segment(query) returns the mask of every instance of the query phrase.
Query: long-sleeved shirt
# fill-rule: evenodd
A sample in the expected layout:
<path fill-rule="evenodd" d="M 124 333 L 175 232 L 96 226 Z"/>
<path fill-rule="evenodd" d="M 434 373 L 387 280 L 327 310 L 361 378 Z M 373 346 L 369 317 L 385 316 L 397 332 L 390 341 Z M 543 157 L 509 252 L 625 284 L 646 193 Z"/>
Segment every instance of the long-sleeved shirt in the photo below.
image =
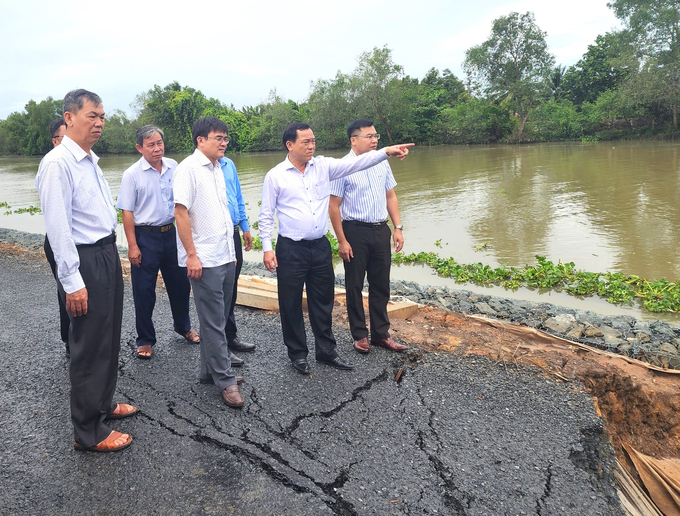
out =
<path fill-rule="evenodd" d="M 331 182 L 330 193 L 343 199 L 341 205 L 341 220 L 347 220 L 374 223 L 385 221 L 388 215 L 386 192 L 394 188 L 397 184 L 388 162 L 385 161 L 373 167 Z M 355 156 L 357 155 L 351 150 L 348 155 Z"/>
<path fill-rule="evenodd" d="M 197 255 L 203 267 L 214 267 L 235 261 L 236 257 L 233 238 L 234 227 L 229 212 L 225 186 L 222 171 L 217 162 L 213 163 L 201 152 L 197 149 L 178 165 L 173 178 L 174 204 L 181 204 L 187 208 L 191 226 L 191 233 Z M 180 230 L 177 234 L 178 262 L 181 267 L 186 266 L 187 254 L 180 238 Z"/>
<path fill-rule="evenodd" d="M 328 232 L 328 212 L 331 181 L 376 165 L 388 158 L 384 150 L 367 152 L 358 157 L 349 155 L 339 159 L 320 156 L 314 157 L 306 164 L 304 173 L 300 172 L 287 158 L 268 172 L 264 181 L 259 219 L 260 238 L 265 252 L 272 250 L 272 234 L 274 226 L 274 212 L 277 214 L 279 226 L 278 234 L 297 241 L 319 239 Z"/>
<path fill-rule="evenodd" d="M 178 163 L 174 160 L 163 157 L 161 171 L 160 173 L 154 168 L 143 157 L 134 164 L 124 171 L 117 201 L 116 207 L 133 213 L 135 225 L 158 226 L 174 223 L 174 201 L 172 183 L 172 178 Z"/>
<path fill-rule="evenodd" d="M 240 182 L 237 173 L 235 165 L 232 160 L 222 157 L 219 161 L 223 172 L 226 188 L 227 197 L 229 205 L 230 216 L 234 225 L 239 225 L 243 232 L 249 231 L 249 226 L 246 211 L 245 202 L 242 194 Z"/>
<path fill-rule="evenodd" d="M 41 160 L 35 182 L 39 194 L 46 227 L 46 233 L 54 253 L 59 279 L 66 293 L 73 293 L 86 287 L 79 271 L 80 261 L 76 246 L 83 244 L 91 244 L 113 233 L 117 225 L 117 217 L 109 185 L 98 165 L 98 156 L 92 151 L 88 154 L 74 141 L 65 135 L 61 144 L 53 149 Z"/>

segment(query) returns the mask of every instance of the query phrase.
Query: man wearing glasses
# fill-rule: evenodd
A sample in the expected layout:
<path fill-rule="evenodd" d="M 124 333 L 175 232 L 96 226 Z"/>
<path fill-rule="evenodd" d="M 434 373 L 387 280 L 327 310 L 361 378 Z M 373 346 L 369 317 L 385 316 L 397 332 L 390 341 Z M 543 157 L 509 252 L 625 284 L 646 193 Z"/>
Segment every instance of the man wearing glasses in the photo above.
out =
<path fill-rule="evenodd" d="M 392 238 L 396 253 L 402 250 L 404 242 L 397 199 L 394 189 L 396 183 L 389 164 L 385 161 L 363 171 L 332 182 L 329 209 L 329 215 L 339 243 L 339 253 L 343 261 L 345 272 L 346 297 L 349 322 L 355 350 L 362 354 L 370 351 L 362 294 L 364 279 L 367 274 L 369 286 L 369 312 L 371 331 L 371 343 L 398 352 L 406 351 L 407 347 L 397 343 L 389 335 L 390 324 L 387 309 L 390 293 L 390 274 L 391 262 L 390 239 L 391 233 L 386 221 L 388 214 L 395 228 Z M 376 131 L 372 121 L 363 119 L 352 122 L 348 127 L 347 134 L 351 144 L 350 156 L 360 156 L 370 151 L 376 150 L 380 136 Z"/>
<path fill-rule="evenodd" d="M 201 331 L 200 352 L 200 383 L 217 385 L 225 404 L 234 408 L 240 408 L 245 404 L 237 383 L 244 379 L 236 376 L 232 368 L 225 331 L 228 313 L 233 292 L 235 272 L 235 256 L 232 219 L 230 215 L 224 178 L 219 159 L 223 158 L 229 140 L 227 136 L 228 128 L 223 121 L 215 117 L 205 117 L 196 121 L 191 128 L 195 152 L 178 165 L 173 178 L 173 188 L 178 240 L 178 262 L 181 267 L 185 267 L 192 286 Z"/>
<path fill-rule="evenodd" d="M 60 319 L 60 336 L 63 343 L 65 344 L 66 356 L 70 358 L 70 351 L 68 341 L 70 322 L 68 314 L 64 303 L 58 294 L 58 300 Z M 52 122 L 49 127 L 53 147 L 57 147 L 61 142 L 66 132 L 67 127 L 63 117 L 60 117 Z M 44 251 L 48 262 L 55 278 L 58 283 L 58 275 L 53 251 L 46 234 L 44 245 Z"/>
<path fill-rule="evenodd" d="M 243 246 L 241 240 L 240 231 L 243 230 L 243 238 L 246 252 L 252 248 L 252 238 L 247 217 L 245 203 L 235 165 L 229 158 L 223 157 L 220 162 L 224 177 L 230 214 L 234 227 L 234 244 L 236 259 L 236 265 L 234 285 L 226 326 L 226 334 L 230 351 L 250 352 L 255 350 L 255 345 L 240 340 L 237 334 L 237 329 L 234 312 L 235 308 L 239 278 L 243 262 Z M 243 364 L 243 360 L 231 354 L 232 366 L 239 366 Z"/>
<path fill-rule="evenodd" d="M 309 316 L 315 340 L 316 360 L 339 369 L 348 370 L 354 367 L 338 356 L 331 326 L 334 297 L 334 277 L 330 244 L 327 238 L 330 181 L 355 173 L 383 162 L 390 156 L 405 157 L 411 144 L 403 144 L 367 152 L 360 156 L 347 156 L 341 160 L 321 156 L 313 157 L 315 149 L 314 134 L 309 125 L 301 123 L 288 124 L 281 141 L 289 154 L 284 161 L 269 171 L 264 180 L 259 225 L 264 254 L 264 265 L 271 272 L 277 270 L 278 295 L 283 336 L 293 368 L 301 374 L 309 374 L 308 355 L 302 309 L 303 286 L 306 286 Z M 276 212 L 279 226 L 275 253 L 271 242 Z"/>

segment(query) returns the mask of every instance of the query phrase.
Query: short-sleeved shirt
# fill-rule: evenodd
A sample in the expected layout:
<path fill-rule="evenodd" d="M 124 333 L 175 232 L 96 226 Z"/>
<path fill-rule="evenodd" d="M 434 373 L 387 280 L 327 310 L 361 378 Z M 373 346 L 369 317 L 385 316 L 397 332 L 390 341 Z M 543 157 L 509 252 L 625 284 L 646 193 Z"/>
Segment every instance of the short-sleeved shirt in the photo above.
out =
<path fill-rule="evenodd" d="M 229 211 L 224 178 L 219 162 L 213 163 L 197 148 L 193 154 L 182 161 L 176 168 L 173 179 L 174 202 L 187 208 L 191 225 L 191 231 L 195 249 L 203 267 L 214 267 L 236 261 L 233 237 L 233 225 Z M 177 241 L 179 266 L 186 266 L 187 253 L 179 237 L 178 231 Z"/>
<path fill-rule="evenodd" d="M 160 173 L 148 163 L 146 159 L 143 157 L 124 172 L 116 205 L 118 209 L 129 211 L 133 213 L 135 225 L 146 226 L 161 226 L 174 222 L 174 202 L 172 180 L 177 164 L 175 160 L 163 157 L 161 171 Z"/>
<path fill-rule="evenodd" d="M 394 188 L 397 184 L 388 161 L 384 161 L 372 167 L 331 182 L 330 193 L 343 199 L 341 205 L 341 219 L 371 223 L 383 222 L 387 219 L 388 213 L 387 209 L 386 192 Z M 357 156 L 351 150 L 348 156 Z"/>

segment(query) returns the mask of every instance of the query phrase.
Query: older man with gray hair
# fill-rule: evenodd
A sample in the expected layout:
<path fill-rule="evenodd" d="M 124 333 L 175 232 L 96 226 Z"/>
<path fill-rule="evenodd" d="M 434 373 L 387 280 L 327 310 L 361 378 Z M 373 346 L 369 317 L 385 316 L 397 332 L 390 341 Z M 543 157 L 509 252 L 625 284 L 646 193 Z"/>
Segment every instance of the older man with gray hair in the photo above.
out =
<path fill-rule="evenodd" d="M 112 402 L 117 380 L 124 293 L 122 271 L 116 244 L 117 218 L 109 186 L 98 164 L 99 158 L 91 149 L 101 136 L 105 123 L 101 97 L 89 91 L 80 89 L 68 92 L 63 101 L 64 118 L 67 128 L 61 143 L 46 155 L 40 163 L 35 183 L 39 193 L 48 239 L 54 253 L 60 293 L 70 318 L 69 341 L 71 359 L 69 369 L 71 388 L 70 403 L 76 450 L 107 452 L 122 450 L 131 444 L 132 436 L 111 429 L 103 420 L 133 416 L 138 410 L 131 405 Z"/>
<path fill-rule="evenodd" d="M 164 135 L 161 129 L 152 125 L 145 125 L 138 130 L 136 136 L 136 147 L 142 157 L 124 172 L 116 207 L 122 210 L 123 223 L 129 247 L 128 255 L 131 266 L 131 278 L 136 319 L 137 339 L 137 357 L 145 359 L 151 358 L 156 338 L 152 317 L 156 299 L 156 285 L 159 269 L 163 278 L 171 307 L 175 331 L 191 343 L 198 343 L 200 339 L 197 332 L 191 328 L 189 313 L 190 284 L 186 269 L 178 265 L 172 181 L 177 162 L 164 156 Z"/>

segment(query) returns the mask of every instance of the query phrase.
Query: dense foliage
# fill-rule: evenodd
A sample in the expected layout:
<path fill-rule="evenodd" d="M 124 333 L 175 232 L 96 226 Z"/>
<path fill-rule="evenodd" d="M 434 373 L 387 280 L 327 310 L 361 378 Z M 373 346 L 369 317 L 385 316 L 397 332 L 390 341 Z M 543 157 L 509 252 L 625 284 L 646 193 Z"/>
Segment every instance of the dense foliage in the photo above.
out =
<path fill-rule="evenodd" d="M 312 83 L 308 97 L 300 103 L 280 97 L 274 89 L 261 104 L 239 108 L 205 96 L 201 91 L 174 82 L 163 87 L 157 85 L 135 98 L 133 120 L 120 110 L 108 115 L 106 129 L 95 149 L 101 153 L 126 153 L 134 151 L 134 133 L 142 124 L 153 123 L 165 129 L 167 150 L 185 153 L 193 148 L 190 131 L 194 119 L 211 114 L 222 118 L 230 128 L 230 151 L 280 150 L 282 129 L 293 120 L 307 122 L 314 128 L 318 149 L 347 148 L 345 128 L 356 118 L 371 118 L 387 143 L 410 140 L 422 145 L 636 138 L 677 138 L 680 97 L 680 5 L 677 0 L 615 0 L 607 4 L 624 23 L 624 30 L 598 36 L 580 60 L 568 68 L 556 64 L 546 44 L 546 35 L 536 23 L 532 12 L 510 14 L 494 20 L 488 39 L 465 52 L 465 84 L 449 70 L 430 69 L 422 79 L 410 77 L 401 65 L 395 63 L 387 46 L 360 54 L 355 70 Z M 0 122 L 0 154 L 42 155 L 52 147 L 48 132 L 49 123 L 60 115 L 60 102 L 49 97 L 41 102 L 29 101 L 23 112 L 15 112 Z"/>

